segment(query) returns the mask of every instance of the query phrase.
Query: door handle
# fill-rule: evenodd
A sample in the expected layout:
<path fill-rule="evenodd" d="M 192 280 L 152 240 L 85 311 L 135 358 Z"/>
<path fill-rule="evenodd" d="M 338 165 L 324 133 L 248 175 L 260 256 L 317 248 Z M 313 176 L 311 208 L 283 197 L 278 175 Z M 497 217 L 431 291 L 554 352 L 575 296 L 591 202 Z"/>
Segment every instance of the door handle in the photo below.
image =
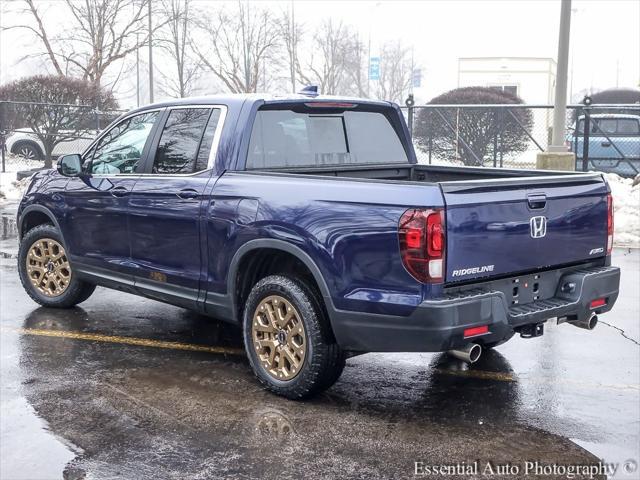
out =
<path fill-rule="evenodd" d="M 129 191 L 127 188 L 120 186 L 116 186 L 110 190 L 110 194 L 115 197 L 123 197 L 127 195 L 128 195 Z"/>
<path fill-rule="evenodd" d="M 192 189 L 184 189 L 182 190 L 181 190 L 176 194 L 179 198 L 187 200 L 189 199 L 193 199 L 198 198 L 199 194 L 196 190 Z"/>
<path fill-rule="evenodd" d="M 601 143 L 601 146 L 604 147 L 610 147 L 611 145 L 611 143 L 607 141 L 605 141 Z"/>
<path fill-rule="evenodd" d="M 546 194 L 534 194 L 527 196 L 527 200 L 529 209 L 544 209 L 546 206 Z"/>

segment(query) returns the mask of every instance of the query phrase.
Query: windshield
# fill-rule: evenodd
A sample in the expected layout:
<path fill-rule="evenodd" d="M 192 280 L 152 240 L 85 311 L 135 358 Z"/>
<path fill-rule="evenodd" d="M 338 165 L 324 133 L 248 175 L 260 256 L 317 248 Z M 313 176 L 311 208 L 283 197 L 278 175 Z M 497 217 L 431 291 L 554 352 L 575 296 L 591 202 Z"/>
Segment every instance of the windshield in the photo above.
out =
<path fill-rule="evenodd" d="M 346 111 L 338 113 L 301 113 L 288 110 L 258 110 L 251 136 L 247 161 L 247 169 L 284 167 L 291 166 L 312 166 L 362 164 L 409 163 L 407 155 L 400 139 L 386 116 L 378 112 L 356 111 Z"/>

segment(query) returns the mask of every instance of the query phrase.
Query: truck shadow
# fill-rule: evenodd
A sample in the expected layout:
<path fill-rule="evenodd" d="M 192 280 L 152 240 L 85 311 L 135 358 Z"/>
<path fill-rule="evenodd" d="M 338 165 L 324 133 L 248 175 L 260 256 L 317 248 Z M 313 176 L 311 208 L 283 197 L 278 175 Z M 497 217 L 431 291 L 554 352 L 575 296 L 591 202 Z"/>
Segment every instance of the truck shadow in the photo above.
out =
<path fill-rule="evenodd" d="M 65 476 L 72 478 L 118 476 L 129 478 L 275 478 L 360 477 L 379 478 L 407 477 L 413 475 L 415 461 L 445 464 L 474 461 L 503 463 L 539 460 L 549 463 L 589 464 L 598 460 L 565 438 L 538 429 L 519 420 L 520 397 L 517 380 L 507 360 L 497 352 L 488 352 L 472 371 L 463 369 L 445 355 L 432 355 L 427 364 L 409 365 L 394 361 L 395 356 L 361 356 L 350 360 L 342 378 L 332 389 L 306 402 L 292 402 L 262 391 L 243 355 L 220 355 L 25 334 L 20 337 L 20 366 L 24 396 L 52 433 L 84 452 L 68 464 Z M 198 340 L 202 345 L 240 347 L 239 330 L 189 313 L 172 320 L 152 319 L 135 333 L 140 337 L 186 342 Z M 23 328 L 114 334 L 100 325 L 100 319 L 80 308 L 65 311 L 39 308 L 26 317 Z M 500 374 L 489 378 L 474 376 L 473 370 Z M 126 325 L 118 335 L 131 332 Z"/>

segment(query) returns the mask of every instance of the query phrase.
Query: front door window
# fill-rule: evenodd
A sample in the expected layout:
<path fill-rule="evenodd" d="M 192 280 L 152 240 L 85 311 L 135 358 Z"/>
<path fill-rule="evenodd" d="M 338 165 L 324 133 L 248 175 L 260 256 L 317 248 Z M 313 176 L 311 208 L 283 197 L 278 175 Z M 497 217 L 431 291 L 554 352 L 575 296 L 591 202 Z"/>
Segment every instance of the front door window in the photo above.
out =
<path fill-rule="evenodd" d="M 105 136 L 101 138 L 93 152 L 90 169 L 92 174 L 110 174 L 135 173 L 143 154 L 144 148 L 155 121 L 158 116 L 158 111 L 140 114 L 127 118 L 110 130 Z"/>

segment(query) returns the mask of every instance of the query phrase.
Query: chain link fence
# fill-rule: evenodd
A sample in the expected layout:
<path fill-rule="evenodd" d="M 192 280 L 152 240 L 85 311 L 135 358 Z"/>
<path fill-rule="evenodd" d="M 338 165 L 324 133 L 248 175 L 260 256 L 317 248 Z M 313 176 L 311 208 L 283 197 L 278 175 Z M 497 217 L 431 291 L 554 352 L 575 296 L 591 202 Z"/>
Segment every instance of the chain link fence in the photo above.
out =
<path fill-rule="evenodd" d="M 461 166 L 477 166 L 507 168 L 535 168 L 537 154 L 546 150 L 550 142 L 554 106 L 548 105 L 431 105 L 404 107 L 419 163 Z M 120 111 L 103 111 L 93 106 L 0 101 L 0 144 L 2 152 L 2 172 L 34 169 L 50 166 L 57 157 L 65 154 L 82 152 L 102 129 L 124 112 Z M 640 105 L 572 105 L 567 108 L 567 127 L 566 146 L 576 154 L 576 170 L 597 170 L 614 172 L 624 176 L 634 176 L 640 173 Z"/>
<path fill-rule="evenodd" d="M 477 166 L 507 168 L 535 168 L 537 153 L 547 150 L 550 143 L 553 118 L 553 105 L 504 105 L 431 105 L 407 107 L 403 108 L 408 122 L 419 163 L 461 166 Z M 565 145 L 576 154 L 576 170 L 596 170 L 614 172 L 624 176 L 634 176 L 640 172 L 640 105 L 572 105 L 567 108 L 566 136 Z"/>
<path fill-rule="evenodd" d="M 1 172 L 9 172 L 34 169 L 51 166 L 59 156 L 71 153 L 80 153 L 87 147 L 101 130 L 124 112 L 120 111 L 101 111 L 98 107 L 82 105 L 0 101 L 0 147 L 2 155 Z"/>

